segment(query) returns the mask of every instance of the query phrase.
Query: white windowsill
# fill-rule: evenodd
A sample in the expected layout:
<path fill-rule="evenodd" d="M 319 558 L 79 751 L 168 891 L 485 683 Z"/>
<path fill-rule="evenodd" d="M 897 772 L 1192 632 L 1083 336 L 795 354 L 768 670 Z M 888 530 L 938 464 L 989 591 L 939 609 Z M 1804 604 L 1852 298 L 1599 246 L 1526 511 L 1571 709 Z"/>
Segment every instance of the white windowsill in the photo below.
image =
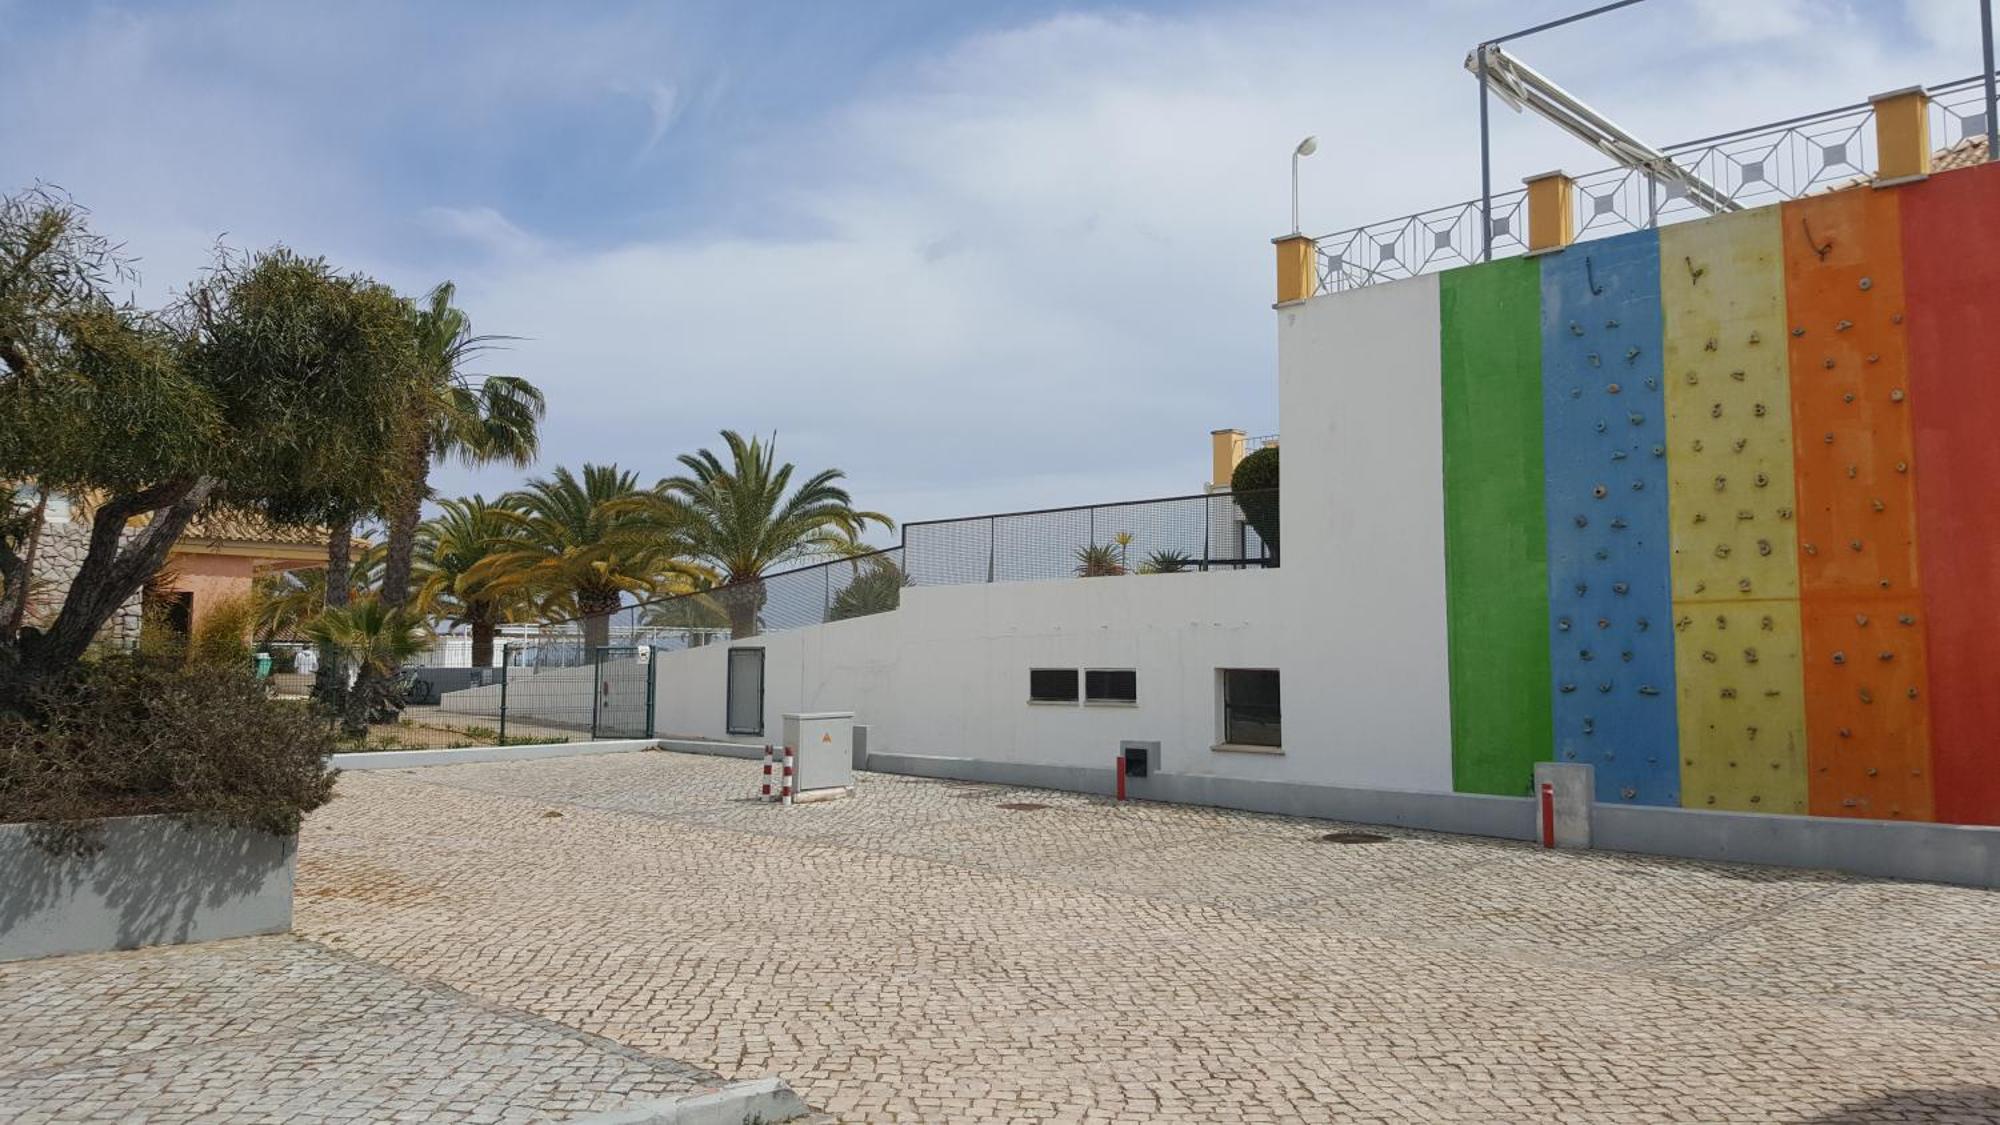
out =
<path fill-rule="evenodd" d="M 1137 708 L 1139 703 L 1135 700 L 1130 701 L 1118 700 L 1087 700 L 1084 706 L 1093 707 L 1130 708 Z"/>
<path fill-rule="evenodd" d="M 1041 700 L 1031 699 L 1026 702 L 1031 706 L 1046 707 L 1076 707 L 1080 703 L 1075 700 Z"/>
<path fill-rule="evenodd" d="M 1270 746 L 1247 744 L 1219 743 L 1211 747 L 1212 752 L 1275 755 L 1281 755 L 1285 752 L 1281 746 Z"/>

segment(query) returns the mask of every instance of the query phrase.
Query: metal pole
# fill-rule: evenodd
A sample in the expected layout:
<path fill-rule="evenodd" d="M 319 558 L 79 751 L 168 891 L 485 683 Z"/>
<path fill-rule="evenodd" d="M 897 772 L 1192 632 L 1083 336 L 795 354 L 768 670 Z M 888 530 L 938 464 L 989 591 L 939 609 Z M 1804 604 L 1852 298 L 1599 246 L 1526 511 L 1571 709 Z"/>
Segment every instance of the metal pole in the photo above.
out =
<path fill-rule="evenodd" d="M 592 709 L 590 733 L 590 737 L 593 741 L 598 737 L 599 721 L 599 701 L 601 697 L 604 646 L 596 646 L 593 653 Z"/>
<path fill-rule="evenodd" d="M 503 642 L 501 647 L 502 657 L 500 685 L 499 730 L 498 738 L 501 745 L 505 746 L 506 736 L 507 703 L 509 671 L 511 663 L 510 656 L 511 642 Z"/>
<path fill-rule="evenodd" d="M 1492 251 L 1491 179 L 1488 72 L 1487 59 L 1488 44 L 1483 43 L 1478 46 L 1479 123 L 1480 131 L 1481 186 L 1482 261 L 1491 261 Z"/>
<path fill-rule="evenodd" d="M 997 533 L 997 517 L 989 517 L 989 555 L 986 582 L 991 585 L 995 579 L 995 564 Z"/>
<path fill-rule="evenodd" d="M 1995 38 L 1992 0 L 1981 0 L 1981 21 L 1984 69 L 1985 119 L 1987 138 L 1987 161 L 2000 161 L 2000 96 L 1996 96 L 1995 55 Z"/>
<path fill-rule="evenodd" d="M 1203 550 L 1200 571 L 1205 572 L 1209 570 L 1209 561 L 1212 554 L 1212 526 L 1214 517 L 1213 504 L 1213 496 L 1204 498 L 1203 527 Z"/>
<path fill-rule="evenodd" d="M 660 651 L 658 645 L 647 645 L 648 656 L 646 678 L 646 721 L 643 737 L 652 738 L 655 730 L 656 681 L 657 659 Z"/>

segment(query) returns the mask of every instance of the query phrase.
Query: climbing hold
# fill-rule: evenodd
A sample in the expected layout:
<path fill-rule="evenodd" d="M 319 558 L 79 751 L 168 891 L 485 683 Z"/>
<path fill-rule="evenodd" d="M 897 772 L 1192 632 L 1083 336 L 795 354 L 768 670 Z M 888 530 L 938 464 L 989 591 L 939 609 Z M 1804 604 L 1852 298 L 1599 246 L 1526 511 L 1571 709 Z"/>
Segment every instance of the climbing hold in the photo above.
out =
<path fill-rule="evenodd" d="M 1677 630 L 1683 631 L 1691 625 L 1692 621 L 1690 616 L 1684 615 L 1676 620 L 1675 626 Z"/>
<path fill-rule="evenodd" d="M 1584 662 L 1591 662 L 1594 658 L 1594 653 L 1588 648 L 1578 650 L 1578 659 Z"/>
<path fill-rule="evenodd" d="M 1904 314 L 1900 312 L 1893 314 L 1892 315 L 1891 319 L 1893 324 L 1902 324 L 1904 320 Z"/>
<path fill-rule="evenodd" d="M 1614 382 L 1607 385 L 1606 390 L 1608 394 L 1617 394 L 1621 392 L 1621 388 L 1620 384 Z"/>
<path fill-rule="evenodd" d="M 1846 662 L 1844 651 L 1835 651 L 1832 655 L 1832 662 L 1836 665 L 1844 665 Z"/>
<path fill-rule="evenodd" d="M 1635 345 L 1628 349 L 1625 355 L 1626 363 L 1633 364 L 1641 353 L 1641 349 Z"/>
<path fill-rule="evenodd" d="M 1731 552 L 1731 548 L 1726 544 L 1719 544 L 1714 548 L 1714 553 L 1717 558 L 1727 558 Z"/>
<path fill-rule="evenodd" d="M 1572 388 L 1570 392 L 1570 397 L 1573 399 L 1580 399 L 1582 392 L 1581 388 Z"/>
<path fill-rule="evenodd" d="M 1575 591 L 1578 596 L 1583 596 L 1587 594 L 1588 588 L 1587 583 L 1579 582 L 1575 584 Z"/>
<path fill-rule="evenodd" d="M 1726 476 L 1722 475 L 1717 475 L 1714 479 L 1713 486 L 1716 491 L 1723 491 L 1726 487 Z"/>
<path fill-rule="evenodd" d="M 1600 561 L 1605 561 L 1609 559 L 1608 550 L 1599 547 L 1594 553 L 1594 558 Z"/>
<path fill-rule="evenodd" d="M 1749 664 L 1755 664 L 1759 662 L 1759 656 L 1755 648 L 1746 648 L 1743 653 L 1745 662 Z"/>
<path fill-rule="evenodd" d="M 1798 326 L 1791 329 L 1791 335 L 1795 337 L 1800 337 L 1804 336 L 1806 331 L 1804 327 Z"/>
<path fill-rule="evenodd" d="M 1580 514 L 1574 517 L 1574 522 L 1576 527 L 1581 528 L 1587 527 L 1589 522 L 1586 516 Z"/>
<path fill-rule="evenodd" d="M 1753 330 L 1748 337 L 1748 343 L 1752 345 L 1760 344 L 1761 340 L 1760 334 Z"/>
<path fill-rule="evenodd" d="M 1726 614 L 1717 614 L 1715 621 L 1715 625 L 1718 630 L 1726 630 L 1728 623 L 1728 619 Z"/>
<path fill-rule="evenodd" d="M 1646 632 L 1649 628 L 1649 619 L 1644 617 L 1637 617 L 1634 623 L 1637 632 Z"/>
<path fill-rule="evenodd" d="M 1775 623 L 1774 618 L 1770 615 L 1764 615 L 1761 619 L 1761 627 L 1765 632 L 1773 631 Z"/>
<path fill-rule="evenodd" d="M 1572 321 L 1569 326 L 1570 330 L 1574 336 L 1580 337 L 1585 334 L 1582 327 L 1579 323 Z"/>
<path fill-rule="evenodd" d="M 1905 397 L 1904 391 L 1899 388 L 1891 390 L 1889 397 L 1891 402 L 1900 403 L 1904 401 Z"/>
<path fill-rule="evenodd" d="M 1718 341 L 1712 337 L 1707 339 L 1704 350 L 1712 352 L 1718 350 Z"/>
<path fill-rule="evenodd" d="M 1907 462 L 1898 460 L 1895 465 L 1895 471 L 1898 473 L 1907 473 L 1908 469 Z"/>
<path fill-rule="evenodd" d="M 1816 546 L 1810 543 L 1806 543 L 1801 545 L 1804 553 L 1809 556 L 1816 556 L 1817 552 Z"/>
<path fill-rule="evenodd" d="M 1740 522 L 1754 520 L 1754 513 L 1748 509 L 1739 509 L 1736 515 L 1736 519 Z"/>
<path fill-rule="evenodd" d="M 1789 507 L 1782 507 L 1777 510 L 1777 514 L 1781 520 L 1791 520 L 1794 511 Z"/>
<path fill-rule="evenodd" d="M 1730 372 L 1730 376 L 1734 381 L 1741 382 L 1745 381 L 1746 377 L 1746 372 L 1741 369 L 1737 369 Z"/>
<path fill-rule="evenodd" d="M 1656 444 L 1651 447 L 1651 454 L 1656 458 L 1664 457 L 1665 451 L 1664 446 Z"/>
<path fill-rule="evenodd" d="M 1828 444 L 1833 444 L 1835 436 L 1832 432 L 1827 432 L 1823 437 L 1823 443 Z"/>
<path fill-rule="evenodd" d="M 1848 464 L 1845 469 L 1848 479 L 1854 479 L 1858 473 L 1858 467 L 1853 464 Z"/>
<path fill-rule="evenodd" d="M 1698 453 L 1703 451 L 1704 447 L 1703 442 L 1699 439 L 1694 439 L 1691 444 L 1691 450 Z"/>
<path fill-rule="evenodd" d="M 1866 775 L 1872 777 L 1878 775 L 1878 768 L 1870 766 L 1866 770 Z"/>
<path fill-rule="evenodd" d="M 1759 539 L 1756 544 L 1758 552 L 1760 556 L 1768 556 L 1772 553 L 1773 547 L 1769 540 L 1763 539 Z"/>
<path fill-rule="evenodd" d="M 1567 632 L 1571 627 L 1571 621 L 1568 617 L 1557 618 L 1556 625 L 1557 631 Z"/>
<path fill-rule="evenodd" d="M 1593 367 L 1597 367 L 1601 366 L 1601 359 L 1598 353 L 1592 352 L 1586 356 Z"/>
<path fill-rule="evenodd" d="M 1858 552 L 1863 549 L 1863 541 L 1859 539 L 1854 539 L 1849 541 L 1849 546 L 1851 550 Z"/>
<path fill-rule="evenodd" d="M 1880 357 L 1878 353 L 1869 353 L 1866 358 L 1866 361 L 1871 364 L 1879 363 Z"/>
<path fill-rule="evenodd" d="M 1864 704 L 1871 704 L 1873 699 L 1872 694 L 1867 688 L 1860 688 L 1858 694 L 1860 701 Z"/>
<path fill-rule="evenodd" d="M 1859 288 L 1863 291 L 1868 291 L 1872 289 L 1873 282 L 1871 277 L 1864 276 L 1859 281 Z"/>
<path fill-rule="evenodd" d="M 1576 684 L 1566 682 L 1559 684 L 1559 692 L 1566 694 L 1573 693 L 1576 689 Z"/>
<path fill-rule="evenodd" d="M 1850 403 L 1854 402 L 1856 396 L 1851 392 L 1843 394 L 1843 403 Z"/>
<path fill-rule="evenodd" d="M 1755 487 L 1762 488 L 1767 486 L 1769 482 L 1768 475 L 1762 472 L 1758 472 L 1753 477 L 1753 483 Z"/>
<path fill-rule="evenodd" d="M 1601 630 L 1608 629 L 1611 623 L 1608 618 L 1599 618 L 1596 622 L 1597 627 Z"/>
<path fill-rule="evenodd" d="M 1644 385 L 1649 389 L 1657 389 L 1658 382 L 1655 378 L 1647 377 L 1644 381 Z"/>
<path fill-rule="evenodd" d="M 1895 654 L 1891 651 L 1884 650 L 1878 654 L 1878 660 L 1882 662 L 1892 662 L 1895 658 Z"/>
<path fill-rule="evenodd" d="M 1582 719 L 1582 734 L 1589 735 L 1594 733 L 1594 720 L 1588 716 Z"/>
<path fill-rule="evenodd" d="M 1599 433 L 1604 433 L 1607 428 L 1607 424 L 1601 419 L 1594 423 L 1594 430 Z"/>
<path fill-rule="evenodd" d="M 1638 694 L 1648 696 L 1658 696 L 1660 692 L 1658 688 L 1648 684 L 1642 684 L 1637 690 Z"/>
<path fill-rule="evenodd" d="M 1621 662 L 1630 663 L 1634 659 L 1634 655 L 1630 650 L 1625 650 L 1620 653 Z"/>
<path fill-rule="evenodd" d="M 1870 621 L 1868 617 L 1865 613 L 1856 615 L 1855 620 L 1858 627 L 1866 627 Z"/>
<path fill-rule="evenodd" d="M 1616 517 L 1608 525 L 1615 530 L 1621 530 L 1629 526 L 1623 517 Z"/>
<path fill-rule="evenodd" d="M 1872 498 L 1871 503 L 1872 509 L 1877 512 L 1882 512 L 1886 510 L 1885 502 L 1879 498 Z"/>
<path fill-rule="evenodd" d="M 1846 727 L 1840 727 L 1837 732 L 1839 737 L 1845 739 L 1851 737 L 1851 729 Z"/>
<path fill-rule="evenodd" d="M 1737 586 L 1740 592 L 1749 593 L 1753 587 L 1750 579 L 1746 577 L 1738 580 Z"/>
<path fill-rule="evenodd" d="M 1712 663 L 1717 662 L 1718 658 L 1716 654 L 1711 651 L 1705 650 L 1700 653 L 1700 658 L 1703 662 Z"/>
<path fill-rule="evenodd" d="M 1613 689 L 1613 685 L 1611 681 L 1604 681 L 1599 683 L 1598 690 L 1601 694 L 1609 694 Z"/>
<path fill-rule="evenodd" d="M 1644 490 L 1644 483 L 1643 479 L 1636 479 L 1631 482 L 1631 489 L 1636 492 Z"/>
<path fill-rule="evenodd" d="M 1823 360 L 1823 367 L 1827 369 L 1833 369 L 1836 365 L 1836 360 L 1832 357 L 1828 357 Z"/>
<path fill-rule="evenodd" d="M 1684 376 L 1685 382 L 1689 385 L 1698 385 L 1699 381 L 1698 375 L 1694 371 L 1689 371 Z"/>
<path fill-rule="evenodd" d="M 1754 416 L 1761 417 L 1765 416 L 1767 412 L 1766 406 L 1761 402 L 1753 405 L 1753 412 Z"/>
<path fill-rule="evenodd" d="M 1737 697 L 1737 691 L 1732 687 L 1722 687 L 1719 692 L 1720 698 L 1727 699 L 1733 699 Z"/>
<path fill-rule="evenodd" d="M 1714 403 L 1711 408 L 1711 418 L 1721 418 L 1723 410 L 1721 403 Z"/>
<path fill-rule="evenodd" d="M 1733 451 L 1740 452 L 1747 446 L 1747 439 L 1743 438 L 1738 438 L 1733 443 Z"/>
<path fill-rule="evenodd" d="M 1622 582 L 1613 583 L 1612 589 L 1614 594 L 1622 596 L 1629 592 L 1629 584 Z"/>
<path fill-rule="evenodd" d="M 1632 425 L 1642 425 L 1645 419 L 1642 413 L 1633 412 L 1628 414 L 1628 422 Z"/>
<path fill-rule="evenodd" d="M 1918 698 L 1918 689 L 1913 686 L 1908 688 L 1906 692 L 1907 698 L 1912 699 Z"/>
<path fill-rule="evenodd" d="M 1621 789 L 1621 796 L 1626 800 L 1631 800 L 1636 798 L 1637 792 L 1635 788 L 1627 786 Z"/>
<path fill-rule="evenodd" d="M 1900 625 L 1909 626 L 1913 626 L 1916 622 L 1916 618 L 1912 615 L 1905 614 L 1899 616 L 1898 620 Z"/>
<path fill-rule="evenodd" d="M 1597 499 L 1604 499 L 1608 494 L 1608 490 L 1606 486 L 1602 484 L 1598 484 L 1593 487 L 1592 492 L 1593 497 Z"/>
<path fill-rule="evenodd" d="M 1844 332 L 1850 329 L 1853 325 L 1852 320 L 1842 319 L 1836 324 L 1836 331 Z"/>

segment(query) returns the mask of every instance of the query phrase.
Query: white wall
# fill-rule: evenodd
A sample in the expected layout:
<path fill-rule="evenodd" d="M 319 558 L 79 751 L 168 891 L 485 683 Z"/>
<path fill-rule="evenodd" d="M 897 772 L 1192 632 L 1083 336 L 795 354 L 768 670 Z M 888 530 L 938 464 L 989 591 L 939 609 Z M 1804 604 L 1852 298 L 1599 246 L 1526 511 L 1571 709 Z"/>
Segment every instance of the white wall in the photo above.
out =
<path fill-rule="evenodd" d="M 1450 792 L 1450 736 L 1445 623 L 1438 285 L 1434 275 L 1278 309 L 1284 464 L 1281 569 L 910 588 L 897 612 L 749 639 L 766 651 L 765 732 L 774 742 L 785 712 L 851 709 L 870 730 L 870 750 L 1030 764 L 1110 768 L 1120 739 L 1158 740 L 1167 773 Z M 723 739 L 727 645 L 658 655 L 656 734 Z M 1280 669 L 1285 747 L 1280 755 L 1219 751 L 1217 669 L 1231 667 Z M 1028 671 L 1033 668 L 1135 668 L 1140 702 L 1135 707 L 1030 704 Z"/>
<path fill-rule="evenodd" d="M 1439 284 L 1436 274 L 1308 300 L 1278 309 L 1283 485 L 1281 493 L 1282 571 L 1288 587 L 1286 624 L 1303 632 L 1298 677 L 1288 672 L 1284 722 L 1318 732 L 1335 751 L 1339 772 L 1378 787 L 1451 790 L 1449 701 L 1445 601 Z M 1290 690 L 1295 679 L 1311 686 L 1305 691 Z"/>

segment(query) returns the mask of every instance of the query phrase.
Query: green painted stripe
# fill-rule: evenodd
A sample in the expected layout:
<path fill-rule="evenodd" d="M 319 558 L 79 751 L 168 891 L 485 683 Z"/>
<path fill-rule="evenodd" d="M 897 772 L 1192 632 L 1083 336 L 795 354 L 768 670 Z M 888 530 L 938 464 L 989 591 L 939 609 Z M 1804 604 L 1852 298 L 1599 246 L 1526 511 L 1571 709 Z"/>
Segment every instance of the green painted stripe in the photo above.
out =
<path fill-rule="evenodd" d="M 1454 789 L 1461 792 L 1524 796 L 1532 788 L 1532 766 L 1553 753 L 1544 484 L 1539 262 L 1515 259 L 1447 272 L 1440 279 L 1447 586 Z"/>

